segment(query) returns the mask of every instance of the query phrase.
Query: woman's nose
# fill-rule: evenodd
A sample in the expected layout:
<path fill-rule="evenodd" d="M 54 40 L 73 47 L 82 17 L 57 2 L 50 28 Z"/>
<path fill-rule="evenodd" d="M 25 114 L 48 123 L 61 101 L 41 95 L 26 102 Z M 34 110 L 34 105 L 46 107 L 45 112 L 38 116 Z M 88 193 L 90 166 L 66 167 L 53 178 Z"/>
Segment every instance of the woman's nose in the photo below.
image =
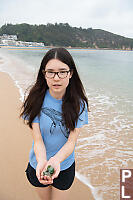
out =
<path fill-rule="evenodd" d="M 60 79 L 58 75 L 59 74 L 55 74 L 54 79 L 56 80 Z"/>

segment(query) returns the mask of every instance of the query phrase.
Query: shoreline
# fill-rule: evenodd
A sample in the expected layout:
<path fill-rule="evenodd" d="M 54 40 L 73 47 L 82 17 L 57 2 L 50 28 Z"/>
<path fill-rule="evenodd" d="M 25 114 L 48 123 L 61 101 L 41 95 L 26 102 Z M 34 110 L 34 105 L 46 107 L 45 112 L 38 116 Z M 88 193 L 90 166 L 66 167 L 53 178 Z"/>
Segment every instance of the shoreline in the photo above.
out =
<path fill-rule="evenodd" d="M 28 160 L 29 151 L 31 146 L 32 139 L 30 133 L 30 131 L 28 127 L 22 123 L 22 121 L 18 118 L 20 109 L 22 103 L 20 100 L 20 94 L 18 88 L 10 76 L 5 72 L 0 72 L 0 89 L 2 96 L 0 101 L 1 105 L 1 113 L 0 117 L 2 124 L 0 125 L 1 133 L 3 132 L 6 133 L 2 137 L 2 142 L 1 149 L 2 155 L 1 159 L 2 167 L 2 172 L 4 172 L 1 176 L 3 184 L 0 190 L 1 195 L 3 199 L 14 200 L 19 198 L 16 196 L 21 194 L 22 199 L 27 198 L 32 199 L 34 196 L 34 199 L 38 199 L 33 192 L 33 191 L 29 184 L 24 175 L 25 166 Z M 94 200 L 93 196 L 91 192 L 91 189 L 75 177 L 73 185 L 70 192 L 70 200 L 75 199 L 82 199 L 89 200 L 87 199 Z M 9 166 L 9 171 L 5 172 L 5 166 Z M 7 145 L 7 138 L 10 142 L 8 146 Z M 20 182 L 20 175 L 21 177 L 21 183 L 19 186 L 18 181 Z M 9 193 L 12 193 L 12 195 L 8 197 Z M 8 153 L 10 155 L 8 159 L 7 157 Z M 13 160 L 13 155 L 16 161 Z M 27 191 L 23 194 L 22 191 Z M 13 187 L 12 181 L 15 185 Z M 15 128 L 9 128 L 13 126 Z M 6 105 L 6 110 L 4 109 Z M 21 159 L 19 158 L 21 154 Z M 8 133 L 12 133 L 11 135 Z M 25 141 L 27 141 L 26 143 L 25 145 Z M 13 174 L 17 174 L 17 176 Z M 9 186 L 11 186 L 9 190 Z M 5 149 L 6 146 L 8 147 Z M 25 148 L 22 147 L 25 146 Z M 6 181 L 5 179 L 6 176 Z"/>
<path fill-rule="evenodd" d="M 76 161 L 76 176 L 75 181 L 72 187 L 71 196 L 72 200 L 76 198 L 78 199 L 93 200 L 111 199 L 115 200 L 119 198 L 119 172 L 120 168 L 129 168 L 133 165 L 132 158 L 130 151 L 132 147 L 131 139 L 132 137 L 132 119 L 123 113 L 121 115 L 122 110 L 117 107 L 117 102 L 120 107 L 123 101 L 123 106 L 127 106 L 126 110 L 131 108 L 132 104 L 131 99 L 120 98 L 111 96 L 98 90 L 94 95 L 92 91 L 88 90 L 87 96 L 90 100 L 91 109 L 90 118 L 90 123 L 89 127 L 84 127 L 82 133 L 79 138 L 75 151 Z M 27 63 L 26 56 L 23 62 L 23 58 L 19 57 L 19 51 L 12 52 L 9 50 L 0 49 L 0 71 L 7 73 L 7 82 L 6 78 L 0 82 L 0 87 L 6 87 L 6 89 L 1 89 L 3 101 L 2 105 L 6 105 L 6 115 L 3 110 L 1 116 L 1 123 L 0 127 L 2 135 L 0 151 L 2 151 L 4 163 L 1 162 L 3 166 L 2 169 L 2 173 L 5 169 L 4 165 L 9 167 L 9 173 L 5 173 L 5 177 L 9 177 L 6 184 L 3 174 L 1 175 L 5 185 L 6 191 L 3 185 L 3 191 L 0 192 L 1 197 L 4 191 L 5 197 L 9 186 L 12 186 L 12 182 L 8 180 L 12 179 L 13 183 L 15 182 L 15 189 L 9 190 L 14 192 L 18 186 L 11 174 L 17 173 L 18 178 L 23 172 L 22 180 L 21 180 L 24 185 L 27 183 L 27 179 L 23 180 L 25 177 L 24 170 L 28 161 L 28 157 L 32 140 L 30 131 L 27 126 L 22 126 L 22 122 L 18 118 L 19 107 L 16 108 L 17 105 L 22 104 L 23 94 L 27 87 L 28 83 L 32 83 L 35 77 L 33 69 L 33 77 L 31 74 L 32 69 L 30 64 Z M 20 146 L 26 143 L 27 147 L 24 151 L 28 151 L 23 156 L 22 146 L 20 152 L 21 159 L 25 159 L 23 163 L 22 162 L 20 167 L 17 163 L 17 159 L 19 163 L 20 158 L 15 156 L 15 163 L 12 167 L 12 161 L 9 157 L 10 148 L 12 150 L 21 137 L 22 138 Z M 127 60 L 133 54 L 126 52 L 109 52 L 108 50 L 107 55 L 113 54 L 116 56 L 118 53 L 122 56 L 126 56 Z M 10 100 L 15 102 L 15 109 L 13 105 L 7 107 L 8 101 L 10 104 Z M 31 52 L 32 53 L 21 51 L 26 55 L 26 53 L 33 56 L 37 51 Z M 15 117 L 10 117 L 11 112 L 16 112 Z M 4 198 L 3 196 L 2 200 L 14 200 L 14 198 Z M 105 51 L 99 51 L 99 54 L 106 55 Z M 11 136 L 10 131 L 16 140 L 16 144 Z M 12 125 L 12 123 L 16 117 L 18 121 Z M 16 95 L 10 95 L 16 89 Z M 22 128 L 16 129 L 19 123 Z M 33 189 L 29 184 L 26 186 L 31 188 L 33 193 Z M 8 146 L 9 140 L 13 145 Z M 2 78 L 4 73 L 0 73 L 0 77 Z M 8 78 L 10 82 L 8 87 L 5 85 L 8 84 Z M 80 54 L 80 51 L 76 53 L 76 49 L 74 54 Z M 12 83 L 14 89 L 10 90 Z M 106 109 L 107 105 L 111 109 Z M 5 115 L 9 117 L 3 119 Z M 18 95 L 19 103 L 17 100 L 17 94 Z M 20 170 L 16 169 L 18 165 Z M 18 150 L 16 148 L 15 155 Z M 1 109 L 5 110 L 2 106 Z M 21 185 L 24 190 L 26 189 Z M 93 51 L 92 53 L 98 53 Z M 116 112 L 117 108 L 119 112 Z M 15 126 L 15 132 L 13 129 Z M 19 132 L 19 138 L 17 135 Z M 28 198 L 31 199 L 37 199 L 33 198 Z"/>
<path fill-rule="evenodd" d="M 37 47 L 31 46 L 33 47 L 29 46 L 0 46 L 0 48 L 10 49 L 11 50 L 15 49 L 16 51 L 16 49 L 20 50 L 18 49 L 25 50 L 44 50 L 53 48 L 57 48 L 61 46 L 50 46 L 41 47 Z M 129 49 L 118 49 L 104 48 L 89 48 L 85 47 L 87 48 L 83 47 L 67 47 L 63 46 L 65 47 L 62 46 L 64 48 L 72 50 L 91 50 L 89 51 L 94 50 L 104 50 L 121 51 L 132 52 L 133 50 Z"/>

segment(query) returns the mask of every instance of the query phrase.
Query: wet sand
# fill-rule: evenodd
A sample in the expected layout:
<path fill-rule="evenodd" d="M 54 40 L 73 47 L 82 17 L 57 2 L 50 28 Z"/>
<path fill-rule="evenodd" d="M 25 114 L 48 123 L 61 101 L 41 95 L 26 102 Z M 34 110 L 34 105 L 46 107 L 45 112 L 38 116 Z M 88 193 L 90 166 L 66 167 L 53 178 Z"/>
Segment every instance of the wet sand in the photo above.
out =
<path fill-rule="evenodd" d="M 18 89 L 15 85 L 12 79 L 6 73 L 0 72 L 0 132 L 1 136 L 0 145 L 0 150 L 1 154 L 0 159 L 0 176 L 1 180 L 0 193 L 0 199 L 3 200 L 25 200 L 23 199 L 39 200 L 39 199 L 33 188 L 27 180 L 25 175 L 25 171 L 27 164 L 29 156 L 29 152 L 32 144 L 31 132 L 28 126 L 24 125 L 22 120 L 18 118 L 22 102 L 20 100 L 20 95 Z M 92 200 L 94 199 L 89 188 L 81 182 L 76 178 L 71 188 L 69 200 Z"/>

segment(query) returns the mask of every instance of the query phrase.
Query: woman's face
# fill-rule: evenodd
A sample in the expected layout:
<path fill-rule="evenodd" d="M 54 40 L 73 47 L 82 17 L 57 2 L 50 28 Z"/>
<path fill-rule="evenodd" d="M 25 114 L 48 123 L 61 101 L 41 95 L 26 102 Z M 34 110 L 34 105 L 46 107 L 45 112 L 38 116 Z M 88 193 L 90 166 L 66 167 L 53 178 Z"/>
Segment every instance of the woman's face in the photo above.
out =
<path fill-rule="evenodd" d="M 50 94 L 59 99 L 61 99 L 65 93 L 67 87 L 69 83 L 69 80 L 72 76 L 72 70 L 71 72 L 69 71 L 70 69 L 68 65 L 64 63 L 57 59 L 51 59 L 47 64 L 45 67 L 45 77 L 47 84 L 48 85 Z M 49 78 L 49 75 L 54 75 L 53 72 L 62 72 L 58 75 L 64 76 L 64 74 L 66 74 L 68 75 L 64 78 L 59 78 L 59 77 L 56 73 L 55 76 L 53 78 Z M 67 71 L 68 73 L 65 72 Z M 47 73 L 49 74 L 46 74 Z"/>

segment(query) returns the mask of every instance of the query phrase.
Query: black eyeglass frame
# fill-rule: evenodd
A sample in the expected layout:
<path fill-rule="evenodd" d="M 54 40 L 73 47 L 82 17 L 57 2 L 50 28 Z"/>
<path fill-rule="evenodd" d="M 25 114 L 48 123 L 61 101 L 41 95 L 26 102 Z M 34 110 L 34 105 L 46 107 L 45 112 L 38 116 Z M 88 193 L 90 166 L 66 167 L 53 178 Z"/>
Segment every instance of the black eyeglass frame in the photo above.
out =
<path fill-rule="evenodd" d="M 63 79 L 67 77 L 69 72 L 71 72 L 72 70 L 69 70 L 69 71 L 62 71 L 62 72 L 67 72 L 67 74 L 66 77 L 62 78 L 59 76 L 60 71 L 59 72 L 52 72 L 52 73 L 54 73 L 54 76 L 52 77 L 51 78 L 46 76 L 46 72 L 49 72 L 49 71 L 42 70 L 42 72 L 46 77 L 51 79 L 55 77 L 56 73 L 60 79 Z M 51 71 L 50 71 L 51 72 Z"/>

